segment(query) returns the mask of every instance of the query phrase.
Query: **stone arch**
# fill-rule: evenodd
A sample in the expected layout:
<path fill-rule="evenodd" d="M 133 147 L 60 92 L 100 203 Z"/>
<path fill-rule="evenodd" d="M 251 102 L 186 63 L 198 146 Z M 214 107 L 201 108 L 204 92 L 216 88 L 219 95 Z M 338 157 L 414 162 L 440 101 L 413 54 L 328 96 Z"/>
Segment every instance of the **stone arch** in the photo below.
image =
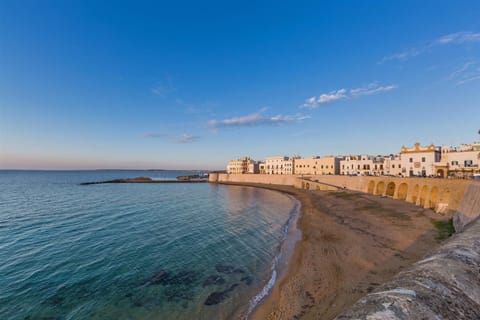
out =
<path fill-rule="evenodd" d="M 367 192 L 371 194 L 373 194 L 375 189 L 375 183 L 373 180 L 369 182 L 368 185 Z"/>
<path fill-rule="evenodd" d="M 448 204 L 449 204 L 450 198 L 450 192 L 448 188 L 445 188 L 441 193 L 439 200 L 439 203 Z"/>
<path fill-rule="evenodd" d="M 406 200 L 408 192 L 408 184 L 406 183 L 401 183 L 398 188 L 398 191 L 397 198 L 401 200 Z"/>
<path fill-rule="evenodd" d="M 439 191 L 437 187 L 435 186 L 431 188 L 428 204 L 428 208 L 435 209 L 438 202 Z"/>
<path fill-rule="evenodd" d="M 310 189 L 310 184 L 307 182 L 305 185 L 305 189 L 308 190 Z"/>
<path fill-rule="evenodd" d="M 417 183 L 414 187 L 411 200 L 412 203 L 416 204 L 419 197 L 420 188 L 418 184 Z"/>
<path fill-rule="evenodd" d="M 445 170 L 443 169 L 437 169 L 437 174 L 435 174 L 439 177 L 445 178 L 446 174 L 445 176 Z"/>
<path fill-rule="evenodd" d="M 391 182 L 387 184 L 386 192 L 386 196 L 393 197 L 395 192 L 395 188 L 396 186 L 394 182 Z"/>
<path fill-rule="evenodd" d="M 383 195 L 383 194 L 385 190 L 385 183 L 382 181 L 380 181 L 377 185 L 376 189 L 376 193 L 375 194 L 379 195 Z"/>
<path fill-rule="evenodd" d="M 316 187 L 316 190 L 320 190 L 320 186 L 318 184 Z"/>
<path fill-rule="evenodd" d="M 423 207 L 425 206 L 428 192 L 428 188 L 425 184 L 421 189 L 419 201 L 419 206 Z"/>

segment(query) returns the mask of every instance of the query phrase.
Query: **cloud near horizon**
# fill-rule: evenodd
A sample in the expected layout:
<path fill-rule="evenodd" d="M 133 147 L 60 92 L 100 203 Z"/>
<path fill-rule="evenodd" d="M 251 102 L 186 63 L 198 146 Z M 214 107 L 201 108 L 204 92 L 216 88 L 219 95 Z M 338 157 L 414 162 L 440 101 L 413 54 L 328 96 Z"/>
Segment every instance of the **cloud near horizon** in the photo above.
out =
<path fill-rule="evenodd" d="M 195 136 L 187 134 L 184 134 L 182 135 L 173 141 L 176 143 L 184 144 L 191 143 L 198 141 L 200 138 L 200 136 Z"/>
<path fill-rule="evenodd" d="M 278 115 L 270 117 L 266 117 L 261 114 L 265 109 L 264 109 L 259 112 L 245 116 L 229 118 L 221 120 L 212 120 L 208 121 L 208 126 L 214 128 L 240 127 L 249 126 L 272 125 L 288 124 L 289 123 L 297 122 L 311 118 L 307 115 L 296 114 L 298 115 Z"/>
<path fill-rule="evenodd" d="M 141 136 L 144 138 L 150 138 L 148 139 L 155 138 L 164 139 L 169 141 L 173 143 L 181 144 L 192 143 L 197 141 L 201 139 L 201 137 L 199 136 L 190 135 L 185 133 L 180 136 L 172 136 L 165 134 L 152 132 L 150 133 L 146 133 Z"/>
<path fill-rule="evenodd" d="M 348 99 L 357 98 L 363 96 L 373 95 L 393 90 L 398 88 L 399 86 L 395 84 L 384 86 L 380 86 L 377 82 L 373 82 L 364 87 L 357 88 L 348 90 L 344 88 L 334 91 L 327 93 L 322 94 L 317 97 L 314 96 L 305 100 L 304 104 L 299 107 L 304 108 L 314 109 L 319 107 L 320 105 L 332 103 L 336 101 Z"/>
<path fill-rule="evenodd" d="M 464 31 L 454 33 L 442 36 L 420 47 L 415 48 L 415 47 L 407 49 L 403 51 L 386 56 L 381 59 L 377 64 L 382 64 L 388 61 L 396 60 L 399 61 L 405 61 L 409 59 L 417 56 L 435 47 L 443 46 L 452 44 L 457 45 L 468 43 L 480 42 L 480 32 Z"/>

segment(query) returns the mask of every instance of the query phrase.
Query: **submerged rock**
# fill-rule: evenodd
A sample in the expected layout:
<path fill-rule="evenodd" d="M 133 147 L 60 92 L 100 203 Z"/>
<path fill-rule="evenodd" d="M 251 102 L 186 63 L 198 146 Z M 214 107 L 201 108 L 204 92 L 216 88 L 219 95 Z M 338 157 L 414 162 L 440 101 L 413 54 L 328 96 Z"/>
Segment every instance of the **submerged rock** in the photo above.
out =
<path fill-rule="evenodd" d="M 217 264 L 215 267 L 216 271 L 220 273 L 228 274 L 239 273 L 244 273 L 246 272 L 242 269 L 240 268 L 235 268 L 234 266 L 228 265 Z"/>
<path fill-rule="evenodd" d="M 234 284 L 227 289 L 223 291 L 220 291 L 214 292 L 209 295 L 204 303 L 204 305 L 214 305 L 218 304 L 222 302 L 229 297 L 229 293 L 235 289 L 239 284 Z"/>
<path fill-rule="evenodd" d="M 170 286 L 165 290 L 164 294 L 168 302 L 180 302 L 184 303 L 193 300 L 195 293 L 193 289 L 194 288 L 190 288 L 183 286 Z"/>
<path fill-rule="evenodd" d="M 216 275 L 211 275 L 204 281 L 202 287 L 205 287 L 211 285 L 220 285 L 225 283 L 226 282 L 224 278 L 222 276 Z"/>
<path fill-rule="evenodd" d="M 179 285 L 189 285 L 195 282 L 199 279 L 199 275 L 197 272 L 193 271 L 182 271 L 177 274 L 171 277 L 168 284 Z"/>
<path fill-rule="evenodd" d="M 250 276 L 245 276 L 243 277 L 239 280 L 243 282 L 247 285 L 251 285 L 253 281 L 253 278 Z"/>
<path fill-rule="evenodd" d="M 167 284 L 167 283 L 169 280 L 170 273 L 169 272 L 164 270 L 160 270 L 150 277 L 149 282 L 149 283 L 154 285 L 163 284 Z"/>

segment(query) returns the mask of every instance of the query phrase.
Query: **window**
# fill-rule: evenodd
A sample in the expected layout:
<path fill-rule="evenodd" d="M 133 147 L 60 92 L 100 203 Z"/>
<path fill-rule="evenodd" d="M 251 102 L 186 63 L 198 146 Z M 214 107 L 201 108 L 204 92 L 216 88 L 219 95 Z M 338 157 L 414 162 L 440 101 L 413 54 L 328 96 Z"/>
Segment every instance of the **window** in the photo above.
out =
<path fill-rule="evenodd" d="M 422 162 L 425 162 L 426 160 L 426 158 L 424 157 L 422 157 Z"/>
<path fill-rule="evenodd" d="M 412 163 L 413 162 L 413 158 L 409 158 L 409 162 Z"/>

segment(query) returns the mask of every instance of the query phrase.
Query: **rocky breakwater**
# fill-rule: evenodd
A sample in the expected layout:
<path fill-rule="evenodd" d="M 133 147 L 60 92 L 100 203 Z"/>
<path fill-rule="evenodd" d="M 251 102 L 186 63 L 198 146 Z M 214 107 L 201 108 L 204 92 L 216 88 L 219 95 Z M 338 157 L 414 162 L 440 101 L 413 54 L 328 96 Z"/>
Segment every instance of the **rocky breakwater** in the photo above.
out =
<path fill-rule="evenodd" d="M 350 319 L 470 319 L 480 319 L 480 220 L 476 219 L 464 231 L 453 236 L 431 255 L 416 263 L 411 267 L 360 300 L 344 313 L 335 319 L 341 320 Z"/>
<path fill-rule="evenodd" d="M 190 183 L 207 182 L 209 179 L 196 176 L 179 176 L 176 181 L 172 179 L 168 180 L 160 180 L 154 179 L 147 177 L 123 178 L 108 180 L 103 181 L 85 182 L 79 184 L 81 185 L 87 185 L 104 184 L 127 183 Z"/>

